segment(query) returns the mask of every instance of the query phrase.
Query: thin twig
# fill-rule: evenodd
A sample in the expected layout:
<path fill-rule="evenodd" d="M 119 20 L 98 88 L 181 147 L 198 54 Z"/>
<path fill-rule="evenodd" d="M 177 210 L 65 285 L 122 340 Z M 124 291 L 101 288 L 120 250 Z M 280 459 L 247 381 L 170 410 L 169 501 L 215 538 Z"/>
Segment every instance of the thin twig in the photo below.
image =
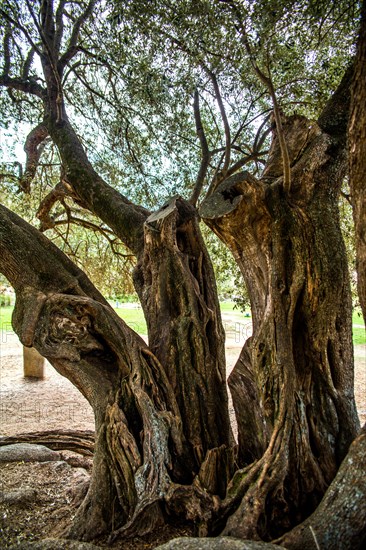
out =
<path fill-rule="evenodd" d="M 221 0 L 228 4 L 235 13 L 238 21 L 239 25 L 236 27 L 241 34 L 243 44 L 247 52 L 253 69 L 261 81 L 267 88 L 272 100 L 277 133 L 281 152 L 283 167 L 283 185 L 287 194 L 290 193 L 291 187 L 291 170 L 288 149 L 284 135 L 281 116 L 281 111 L 277 99 L 272 79 L 270 73 L 268 63 L 268 76 L 261 70 L 256 61 L 249 41 L 244 23 L 242 19 L 241 13 L 237 5 L 233 2 L 229 0 Z"/>
<path fill-rule="evenodd" d="M 72 59 L 77 52 L 77 44 L 79 37 L 81 28 L 83 24 L 91 15 L 96 4 L 96 0 L 91 0 L 85 9 L 78 18 L 75 23 L 72 31 L 67 50 L 60 58 L 58 62 L 58 69 L 62 72 L 67 63 Z"/>
<path fill-rule="evenodd" d="M 317 539 L 315 532 L 311 525 L 310 524 L 309 528 L 312 534 L 317 550 L 321 550 L 319 545 Z"/>
<path fill-rule="evenodd" d="M 40 56 L 41 52 L 32 39 L 26 28 L 21 25 L 20 22 L 14 19 L 7 13 L 2 9 L 0 9 L 0 15 L 11 24 L 22 32 L 29 43 Z"/>

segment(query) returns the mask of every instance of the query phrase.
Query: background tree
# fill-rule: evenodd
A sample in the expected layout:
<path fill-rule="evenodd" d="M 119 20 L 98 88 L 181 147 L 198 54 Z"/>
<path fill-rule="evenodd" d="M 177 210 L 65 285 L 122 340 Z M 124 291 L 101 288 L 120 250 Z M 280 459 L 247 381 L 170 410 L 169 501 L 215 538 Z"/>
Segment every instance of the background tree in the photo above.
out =
<path fill-rule="evenodd" d="M 43 200 L 39 218 L 45 226 L 56 206 L 68 204 L 65 197 L 96 216 L 138 259 L 133 279 L 148 325 L 149 346 L 119 319 L 87 277 L 45 237 L 5 207 L 0 207 L 1 269 L 18 293 L 13 324 L 23 344 L 33 345 L 81 390 L 93 407 L 96 420 L 96 445 L 91 486 L 69 533 L 75 538 L 92 538 L 101 532 L 114 530 L 116 535 L 145 532 L 176 516 L 194 523 L 201 534 L 220 531 L 244 537 L 273 539 L 300 522 L 315 509 L 335 475 L 359 427 L 353 396 L 353 365 L 350 292 L 346 255 L 339 224 L 338 200 L 347 165 L 346 138 L 352 68 L 345 70 L 353 42 L 354 6 L 340 3 L 328 13 L 310 3 L 284 3 L 246 4 L 227 1 L 127 3 L 110 7 L 96 1 L 72 3 L 64 1 L 33 3 L 2 2 L 0 14 L 3 20 L 3 66 L 0 83 L 14 101 L 11 110 L 35 124 L 26 141 L 27 163 L 19 185 L 29 194 L 45 141 L 51 138 L 63 163 L 58 184 Z M 247 284 L 253 315 L 253 336 L 245 345 L 229 381 L 238 423 L 238 452 L 237 456 L 228 416 L 223 333 L 213 268 L 199 228 L 199 214 L 232 252 Z M 289 106 L 296 97 L 307 102 L 325 69 L 331 77 L 306 111 L 294 113 Z M 128 198 L 121 193 L 121 177 L 132 184 Z M 156 212 L 150 212 L 151 204 L 173 194 Z M 299 40 L 299 26 L 310 31 L 306 44 Z M 342 79 L 331 69 L 339 65 L 346 71 Z M 170 167 L 174 186 L 165 187 Z M 123 162 L 119 170 L 117 156 L 121 150 Z M 99 150 L 109 152 L 98 162 Z M 318 121 L 305 117 L 312 111 Z M 323 98 L 334 90 L 327 104 Z M 105 138 L 110 147 L 100 145 Z"/>

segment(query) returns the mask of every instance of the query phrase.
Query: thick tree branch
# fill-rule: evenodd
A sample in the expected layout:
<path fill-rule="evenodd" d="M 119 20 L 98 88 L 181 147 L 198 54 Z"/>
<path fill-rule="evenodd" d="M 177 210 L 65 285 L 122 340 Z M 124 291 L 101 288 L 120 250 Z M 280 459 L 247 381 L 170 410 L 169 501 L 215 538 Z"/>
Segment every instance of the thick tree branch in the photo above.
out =
<path fill-rule="evenodd" d="M 60 123 L 63 118 L 63 92 L 60 75 L 57 70 L 56 61 L 56 54 L 54 50 L 54 36 L 55 32 L 53 18 L 53 2 L 46 0 L 42 2 L 40 14 L 41 24 L 39 24 L 38 19 L 35 14 L 32 6 L 28 0 L 26 0 L 28 11 L 40 36 L 43 47 L 40 56 L 44 70 L 46 79 L 48 86 L 48 92 L 50 103 L 56 102 L 52 106 L 56 108 L 57 116 L 57 122 Z M 55 94 L 50 92 L 55 86 L 57 90 L 56 98 L 52 97 Z M 52 83 L 50 80 L 52 74 Z"/>
<path fill-rule="evenodd" d="M 0 76 L 0 86 L 7 87 L 7 88 L 17 90 L 29 94 L 34 95 L 44 100 L 45 92 L 43 87 L 38 84 L 35 80 L 31 79 L 25 80 L 17 78 L 11 78 L 3 76 Z"/>
<path fill-rule="evenodd" d="M 80 454 L 87 456 L 92 456 L 94 451 L 94 446 L 95 435 L 94 431 L 88 430 L 79 431 L 73 430 L 47 430 L 49 431 L 24 433 L 13 436 L 0 436 L 0 447 L 17 443 L 25 443 L 45 445 L 52 450 L 73 450 Z"/>
<path fill-rule="evenodd" d="M 55 22 L 55 30 L 54 45 L 55 51 L 57 55 L 60 53 L 60 49 L 64 30 L 63 15 L 64 17 L 64 8 L 67 0 L 60 0 L 58 7 L 56 11 Z"/>
<path fill-rule="evenodd" d="M 4 35 L 3 43 L 4 55 L 3 77 L 8 77 L 10 69 L 11 63 L 10 46 L 11 34 L 11 30 L 9 22 L 7 20 L 6 25 L 6 27 Z"/>
<path fill-rule="evenodd" d="M 196 205 L 201 191 L 203 186 L 204 181 L 209 163 L 210 158 L 210 154 L 207 140 L 203 126 L 200 110 L 199 103 L 199 94 L 196 88 L 194 96 L 194 112 L 196 128 L 197 135 L 198 135 L 201 147 L 202 157 L 200 167 L 192 195 L 190 201 L 194 206 Z"/>
<path fill-rule="evenodd" d="M 143 224 L 148 214 L 144 208 L 135 206 L 118 192 L 104 182 L 93 169 L 78 138 L 68 122 L 63 119 L 66 115 L 63 103 L 63 93 L 62 86 L 55 61 L 55 51 L 52 51 L 53 45 L 45 35 L 45 29 L 41 29 L 29 0 L 26 1 L 31 16 L 41 36 L 45 55 L 30 41 L 36 52 L 40 54 L 42 60 L 47 86 L 47 92 L 34 81 L 24 81 L 20 79 L 12 79 L 4 76 L 0 77 L 0 85 L 30 93 L 35 94 L 45 102 L 46 113 L 48 118 L 45 124 L 52 138 L 58 147 L 69 177 L 67 178 L 79 199 L 89 209 L 102 219 L 135 254 L 143 247 Z M 26 145 L 27 159 L 26 172 L 22 179 L 22 185 L 27 191 L 35 173 L 41 151 L 40 146 L 47 134 L 41 124 L 28 137 Z M 81 26 L 91 12 L 95 2 L 90 2 L 74 26 L 73 40 L 77 40 Z M 50 14 L 48 10 L 43 19 L 49 33 L 53 34 L 53 24 L 49 23 Z M 11 18 L 10 23 L 17 24 Z"/>
<path fill-rule="evenodd" d="M 100 303 L 109 307 L 108 303 L 92 284 L 86 276 L 75 264 L 41 233 L 21 218 L 0 204 L 0 272 L 4 274 L 17 293 L 26 288 L 31 288 L 48 292 L 54 291 L 76 293 L 82 296 L 88 295 Z M 52 256 L 52 262 L 43 261 L 47 250 Z"/>
<path fill-rule="evenodd" d="M 51 137 L 58 148 L 66 171 L 66 177 L 80 201 L 90 210 L 103 220 L 136 255 L 143 246 L 143 225 L 148 213 L 146 209 L 134 205 L 117 191 L 107 184 L 94 170 L 77 136 L 68 121 L 63 101 L 63 91 L 61 81 L 55 61 L 55 52 L 51 50 L 50 42 L 43 36 L 44 30 L 39 28 L 39 24 L 31 6 L 29 0 L 27 0 L 28 8 L 36 26 L 41 34 L 45 54 L 41 56 L 47 87 L 47 92 L 38 93 L 44 101 L 46 118 L 45 123 Z M 27 148 L 29 157 L 26 176 L 23 181 L 25 188 L 29 188 L 30 180 L 34 174 L 39 157 L 39 146 L 44 135 L 39 127 L 28 139 Z M 74 28 L 74 39 L 77 39 L 81 25 L 90 14 L 95 2 L 89 2 L 88 7 L 79 18 Z M 1 78 L 0 84 L 16 87 L 26 92 L 31 90 L 29 83 Z"/>
<path fill-rule="evenodd" d="M 66 178 L 83 204 L 109 226 L 122 241 L 127 246 L 137 255 L 143 246 L 143 225 L 149 213 L 145 208 L 135 205 L 120 193 L 104 181 L 96 172 L 92 166 L 80 141 L 70 123 L 65 121 L 60 125 L 49 119 L 47 125 L 52 139 L 57 146 L 65 169 Z"/>
<path fill-rule="evenodd" d="M 46 126 L 42 123 L 39 123 L 28 135 L 25 144 L 24 149 L 27 155 L 25 171 L 20 181 L 20 185 L 26 193 L 30 192 L 31 183 L 35 175 L 41 155 L 45 146 L 45 141 L 48 136 L 48 131 Z"/>
<path fill-rule="evenodd" d="M 349 121 L 351 95 L 350 91 L 353 77 L 355 64 L 353 62 L 346 70 L 337 88 L 328 101 L 318 119 L 318 123 L 322 130 L 334 138 L 339 138 L 345 142 L 346 138 L 348 121 Z"/>
<path fill-rule="evenodd" d="M 31 47 L 24 62 L 22 72 L 22 79 L 28 79 L 31 66 L 33 62 L 34 56 L 35 51 L 34 51 L 33 47 Z"/>
<path fill-rule="evenodd" d="M 228 169 L 230 164 L 231 148 L 231 137 L 230 126 L 227 117 L 221 94 L 219 86 L 217 80 L 216 75 L 210 70 L 206 69 L 212 81 L 214 88 L 216 99 L 218 103 L 222 120 L 224 125 L 225 137 L 225 144 L 226 142 L 225 151 L 224 164 L 222 170 L 221 170 L 223 178 L 224 178 Z"/>
<path fill-rule="evenodd" d="M 63 70 L 67 64 L 74 56 L 77 52 L 77 45 L 80 33 L 81 28 L 84 22 L 92 15 L 96 2 L 96 0 L 90 0 L 86 8 L 78 18 L 75 23 L 72 32 L 67 49 L 64 53 L 60 58 L 58 62 L 58 69 L 61 75 Z"/>
<path fill-rule="evenodd" d="M 67 196 L 71 196 L 72 198 L 73 192 L 72 187 L 65 182 L 65 180 L 61 180 L 55 187 L 41 202 L 36 215 L 41 222 L 40 231 L 45 231 L 55 226 L 55 220 L 51 216 L 50 212 L 55 203 L 63 199 Z"/>
<path fill-rule="evenodd" d="M 41 39 L 43 45 L 42 52 L 40 55 L 47 84 L 47 89 L 49 102 L 49 106 L 56 109 L 57 117 L 57 124 L 63 120 L 64 110 L 63 90 L 61 80 L 61 73 L 59 74 L 57 66 L 57 55 L 54 48 L 54 39 L 55 31 L 53 17 L 53 2 L 46 0 L 42 2 L 40 14 L 41 22 L 41 26 L 39 23 L 32 6 L 28 0 L 26 0 L 27 8 Z"/>
<path fill-rule="evenodd" d="M 40 12 L 41 20 L 41 24 L 42 34 L 42 38 L 47 42 L 49 50 L 53 52 L 55 30 L 54 21 L 53 4 L 53 0 L 43 0 L 41 4 Z M 29 4 L 28 0 L 27 1 L 28 7 L 29 9 Z"/>

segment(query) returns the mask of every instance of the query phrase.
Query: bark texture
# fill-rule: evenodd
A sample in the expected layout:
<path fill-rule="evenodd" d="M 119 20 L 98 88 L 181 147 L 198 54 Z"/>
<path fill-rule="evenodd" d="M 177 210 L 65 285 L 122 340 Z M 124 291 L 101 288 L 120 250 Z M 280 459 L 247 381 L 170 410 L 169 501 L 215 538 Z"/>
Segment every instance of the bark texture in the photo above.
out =
<path fill-rule="evenodd" d="M 239 441 L 239 464 L 244 469 L 236 473 L 229 487 L 223 508 L 230 516 L 223 533 L 244 538 L 274 538 L 300 522 L 315 509 L 333 478 L 359 428 L 353 393 L 353 355 L 351 333 L 351 301 L 345 250 L 339 226 L 337 200 L 346 165 L 345 131 L 347 118 L 346 104 L 340 100 L 346 87 L 344 80 L 334 97 L 333 118 L 329 115 L 331 108 L 327 106 L 318 124 L 297 116 L 288 119 L 283 127 L 291 161 L 291 195 L 283 191 L 281 157 L 275 130 L 268 162 L 261 179 L 257 180 L 247 173 L 238 174 L 224 181 L 200 209 L 205 221 L 231 249 L 242 271 L 250 294 L 253 316 L 253 336 L 247 341 L 229 380 L 238 423 Z"/>
<path fill-rule="evenodd" d="M 163 366 L 177 401 L 185 440 L 182 466 L 174 469 L 174 480 L 190 483 L 198 473 L 202 484 L 210 493 L 224 496 L 227 482 L 232 473 L 233 463 L 233 442 L 229 420 L 225 368 L 224 337 L 213 270 L 200 233 L 195 209 L 182 199 L 176 198 L 152 216 L 145 208 L 134 205 L 100 178 L 93 168 L 69 120 L 62 103 L 62 118 L 54 104 L 58 98 L 51 94 L 46 98 L 44 123 L 58 148 L 63 161 L 66 182 L 74 199 L 99 216 L 138 257 L 138 265 L 135 276 L 135 284 L 141 300 L 148 326 L 150 349 Z M 49 91 L 57 88 L 49 61 L 44 58 L 43 65 Z"/>
<path fill-rule="evenodd" d="M 58 431 L 49 430 L 49 431 L 25 433 L 19 434 L 15 436 L 0 436 L 0 447 L 17 443 L 26 443 L 43 445 L 53 450 L 70 450 L 86 456 L 92 456 L 94 451 L 94 443 L 95 435 L 93 431 L 83 430 L 73 431 L 75 430 L 56 430 Z"/>
<path fill-rule="evenodd" d="M 355 229 L 358 287 L 358 292 L 364 318 L 366 320 L 366 209 L 365 191 L 366 187 L 366 5 L 363 1 L 361 24 L 352 90 L 351 109 L 349 127 L 349 153 L 350 183 Z"/>
<path fill-rule="evenodd" d="M 275 542 L 291 550 L 317 550 L 321 548 L 329 550 L 363 549 L 366 541 L 366 479 L 363 465 L 366 452 L 366 426 L 364 426 L 360 434 L 351 445 L 348 455 L 342 463 L 334 480 L 326 492 L 322 501 L 314 513 L 301 524 Z"/>
<path fill-rule="evenodd" d="M 214 334 L 199 332 L 198 318 L 193 315 L 208 314 L 200 292 L 209 293 L 209 287 L 200 291 L 192 281 L 192 296 L 187 303 L 186 317 L 178 311 L 175 320 L 172 313 L 172 334 L 177 338 L 193 326 L 197 331 L 187 343 L 191 357 L 181 344 L 181 357 L 170 363 L 171 383 L 161 363 L 144 341 L 122 321 L 82 272 L 43 235 L 5 207 L 0 206 L 0 268 L 15 289 L 17 298 L 13 316 L 13 325 L 23 345 L 35 347 L 60 373 L 68 378 L 85 396 L 94 410 L 96 428 L 92 479 L 87 496 L 76 514 L 69 536 L 81 540 L 91 539 L 104 532 L 113 532 L 114 536 L 146 533 L 164 521 L 165 514 L 195 523 L 200 534 L 207 534 L 212 515 L 218 511 L 218 494 L 223 495 L 233 467 L 233 452 L 228 418 L 224 363 L 214 362 Z M 171 250 L 171 255 L 176 254 L 181 276 L 190 274 L 187 255 Z M 182 416 L 177 398 L 182 399 L 184 384 L 190 385 L 183 398 L 193 400 L 191 413 L 182 405 Z M 180 299 L 189 288 L 186 280 L 181 291 L 177 288 L 176 299 Z M 192 310 L 202 300 L 202 312 Z M 171 236 L 170 228 L 165 228 L 165 237 Z M 198 253 L 196 260 L 199 267 L 203 265 Z M 221 330 L 220 318 L 216 317 L 217 327 Z M 207 323 L 215 317 L 211 311 Z M 218 338 L 219 345 L 223 346 L 223 339 Z M 148 246 L 150 232 L 146 230 Z M 192 426 L 198 427 L 196 435 Z M 172 373 L 177 365 L 177 374 Z"/>
<path fill-rule="evenodd" d="M 175 394 L 181 415 L 184 433 L 187 440 L 191 472 L 189 482 L 200 469 L 201 483 L 212 493 L 224 496 L 228 479 L 232 475 L 233 456 L 232 447 L 233 443 L 229 419 L 225 367 L 224 332 L 221 320 L 213 269 L 199 229 L 196 210 L 181 198 L 175 197 L 157 212 L 149 217 L 145 224 L 145 246 L 135 272 L 135 285 L 138 291 L 148 324 L 149 347 L 162 364 Z"/>

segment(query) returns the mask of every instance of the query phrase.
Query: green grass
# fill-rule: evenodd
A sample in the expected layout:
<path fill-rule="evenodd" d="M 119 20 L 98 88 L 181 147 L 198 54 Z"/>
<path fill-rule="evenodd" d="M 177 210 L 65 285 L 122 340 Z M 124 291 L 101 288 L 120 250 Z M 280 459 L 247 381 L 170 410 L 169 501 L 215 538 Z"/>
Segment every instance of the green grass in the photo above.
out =
<path fill-rule="evenodd" d="M 244 313 L 237 307 L 236 306 L 235 302 L 231 301 L 220 302 L 220 308 L 222 315 L 229 314 L 236 317 L 245 318 L 251 317 L 251 315 L 250 310 L 245 311 Z"/>
<path fill-rule="evenodd" d="M 225 301 L 220 303 L 220 308 L 222 312 L 227 312 L 240 311 L 236 309 L 234 309 L 235 303 L 236 302 L 229 301 Z"/>
<path fill-rule="evenodd" d="M 365 344 L 366 342 L 366 333 L 365 328 L 357 328 L 353 327 L 353 342 L 355 345 L 360 344 Z"/>
<path fill-rule="evenodd" d="M 223 301 L 225 302 L 220 302 L 220 306 L 221 312 L 226 313 L 230 313 L 239 314 L 243 315 L 243 312 L 238 308 L 236 306 L 235 302 L 231 301 Z"/>
<path fill-rule="evenodd" d="M 5 306 L 1 307 L 0 308 L 0 330 L 5 332 L 10 331 L 12 330 L 11 323 L 11 318 L 13 310 L 13 306 Z"/>
<path fill-rule="evenodd" d="M 360 308 L 356 308 L 355 310 L 354 308 L 352 319 L 353 325 L 364 325 L 364 322 L 361 310 Z"/>
<path fill-rule="evenodd" d="M 130 304 L 126 304 L 126 307 L 117 308 L 116 311 L 121 318 L 134 330 L 139 334 L 146 335 L 147 331 L 145 319 L 141 308 L 134 307 Z M 5 307 L 0 307 L 0 330 L 6 332 L 12 330 L 11 325 L 12 306 L 7 306 Z M 222 302 L 220 306 L 223 314 L 231 314 L 239 317 L 242 319 L 247 319 L 246 314 L 244 314 L 239 310 L 234 308 L 234 302 Z M 365 328 L 353 326 L 353 340 L 354 344 L 366 344 L 366 335 Z M 363 325 L 363 317 L 358 315 L 357 309 L 353 314 L 353 325 Z"/>
<path fill-rule="evenodd" d="M 147 335 L 147 330 L 146 323 L 143 312 L 141 308 L 132 307 L 128 304 L 126 304 L 126 307 L 116 308 L 115 310 L 120 317 L 125 321 L 127 325 L 131 327 L 136 333 L 143 335 Z"/>

